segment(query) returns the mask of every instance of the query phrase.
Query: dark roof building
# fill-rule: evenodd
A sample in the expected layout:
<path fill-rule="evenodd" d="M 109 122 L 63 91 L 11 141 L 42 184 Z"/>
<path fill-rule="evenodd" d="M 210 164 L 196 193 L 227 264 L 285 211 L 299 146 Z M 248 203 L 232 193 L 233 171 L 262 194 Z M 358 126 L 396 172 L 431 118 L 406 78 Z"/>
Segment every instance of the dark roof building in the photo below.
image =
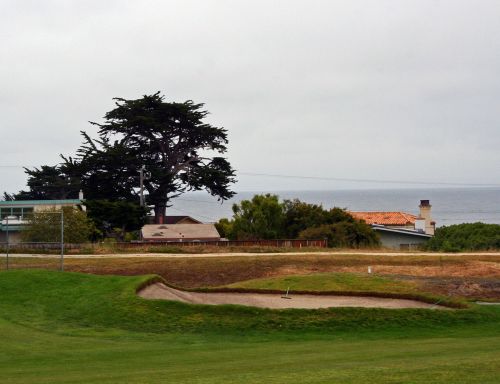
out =
<path fill-rule="evenodd" d="M 164 224 L 201 224 L 203 223 L 189 216 L 181 215 L 177 215 L 179 216 L 165 216 L 164 219 Z"/>
<path fill-rule="evenodd" d="M 182 242 L 183 241 L 220 241 L 220 235 L 213 224 L 206 224 L 198 223 L 196 224 L 153 224 L 144 226 L 141 231 L 142 237 L 144 241 Z"/>

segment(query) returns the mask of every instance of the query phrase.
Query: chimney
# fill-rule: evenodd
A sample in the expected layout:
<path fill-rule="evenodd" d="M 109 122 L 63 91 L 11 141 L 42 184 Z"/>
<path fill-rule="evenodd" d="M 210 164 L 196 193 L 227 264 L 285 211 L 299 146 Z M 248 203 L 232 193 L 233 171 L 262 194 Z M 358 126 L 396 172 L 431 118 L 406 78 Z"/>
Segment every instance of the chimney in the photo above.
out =
<path fill-rule="evenodd" d="M 425 233 L 425 219 L 418 217 L 415 222 L 415 230 L 422 233 Z"/>
<path fill-rule="evenodd" d="M 434 235 L 435 229 L 435 223 L 432 219 L 431 214 L 431 208 L 430 201 L 428 200 L 421 200 L 419 205 L 420 211 L 419 218 L 425 220 L 425 233 L 430 235 Z"/>

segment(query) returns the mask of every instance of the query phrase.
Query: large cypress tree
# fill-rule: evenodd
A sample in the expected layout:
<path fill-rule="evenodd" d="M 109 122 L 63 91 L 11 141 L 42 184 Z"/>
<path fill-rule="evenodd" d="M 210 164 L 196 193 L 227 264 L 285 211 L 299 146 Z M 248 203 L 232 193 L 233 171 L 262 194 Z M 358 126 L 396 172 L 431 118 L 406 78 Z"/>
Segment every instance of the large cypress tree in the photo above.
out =
<path fill-rule="evenodd" d="M 196 104 L 190 100 L 181 103 L 164 101 L 164 97 L 158 92 L 135 100 L 116 98 L 116 107 L 105 114 L 103 123 L 91 123 L 99 127 L 97 140 L 82 132 L 84 142 L 77 152 L 77 157 L 62 157 L 63 161 L 61 165 L 31 170 L 26 169 L 30 190 L 5 196 L 11 198 L 76 198 L 78 189 L 82 188 L 86 199 L 138 202 L 139 170 L 144 166 L 149 177 L 144 181 L 147 204 L 154 207 L 155 221 L 161 223 L 171 199 L 189 190 L 204 190 L 223 201 L 235 195 L 229 185 L 235 182 L 235 172 L 228 161 L 222 156 L 227 150 L 227 130 L 204 122 L 208 112 L 203 109 L 203 104 Z"/>
<path fill-rule="evenodd" d="M 83 184 L 106 184 L 106 178 L 113 180 L 111 190 L 121 185 L 126 191 L 135 192 L 138 185 L 138 171 L 143 165 L 149 176 L 144 182 L 148 204 L 154 206 L 156 223 L 161 223 L 170 200 L 189 190 L 206 190 L 212 195 L 224 200 L 234 196 L 229 185 L 235 181 L 235 173 L 228 161 L 220 155 L 227 151 L 227 131 L 223 128 L 213 126 L 203 121 L 209 112 L 203 110 L 203 104 L 197 104 L 189 100 L 181 103 L 165 102 L 159 92 L 136 100 L 116 99 L 116 107 L 106 114 L 104 123 L 92 123 L 99 127 L 99 140 L 93 140 L 85 134 L 86 143 L 79 149 L 79 159 L 84 172 Z"/>

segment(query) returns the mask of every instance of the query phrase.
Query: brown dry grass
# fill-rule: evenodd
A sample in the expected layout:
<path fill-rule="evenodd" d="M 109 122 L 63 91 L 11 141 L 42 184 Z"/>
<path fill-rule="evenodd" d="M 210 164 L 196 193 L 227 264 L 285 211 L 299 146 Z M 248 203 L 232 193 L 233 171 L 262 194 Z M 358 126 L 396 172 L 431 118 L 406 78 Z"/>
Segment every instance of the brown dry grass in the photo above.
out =
<path fill-rule="evenodd" d="M 404 280 L 414 280 L 425 289 L 429 291 L 473 298 L 477 297 L 495 299 L 500 299 L 500 257 L 491 255 L 473 256 L 448 256 L 444 257 L 417 255 L 400 256 L 358 255 L 319 255 L 315 254 L 293 255 L 284 254 L 271 256 L 219 257 L 202 257 L 156 258 L 152 257 L 130 258 L 105 258 L 65 259 L 65 270 L 99 274 L 133 275 L 150 274 L 157 274 L 176 286 L 188 288 L 219 286 L 250 279 L 315 273 L 344 272 L 366 273 L 369 265 L 374 273 Z M 57 260 L 39 259 L 13 259 L 10 265 L 15 268 L 36 267 L 55 269 L 59 266 Z"/>

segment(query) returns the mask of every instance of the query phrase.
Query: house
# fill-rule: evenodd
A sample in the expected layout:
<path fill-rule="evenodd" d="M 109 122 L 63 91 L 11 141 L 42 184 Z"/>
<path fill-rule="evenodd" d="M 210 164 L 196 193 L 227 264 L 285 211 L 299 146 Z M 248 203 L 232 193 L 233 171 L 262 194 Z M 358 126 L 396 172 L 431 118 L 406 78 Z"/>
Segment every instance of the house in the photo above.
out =
<path fill-rule="evenodd" d="M 431 213 L 431 206 L 429 200 L 421 200 L 419 207 L 420 211 L 418 216 L 404 212 L 398 212 L 365 211 L 361 212 L 357 211 L 351 211 L 350 213 L 354 218 L 364 221 L 371 226 L 379 235 L 383 246 L 391 248 L 406 250 L 418 248 L 432 237 L 435 231 L 435 221 L 432 220 Z"/>
<path fill-rule="evenodd" d="M 8 237 L 9 243 L 17 243 L 21 241 L 20 232 L 27 223 L 28 216 L 36 212 L 52 209 L 60 209 L 63 207 L 80 207 L 84 196 L 80 195 L 81 199 L 47 200 L 28 200 L 0 201 L 0 242 L 7 242 L 7 235 Z"/>
<path fill-rule="evenodd" d="M 197 222 L 193 224 L 189 223 L 175 224 L 149 224 L 144 226 L 141 230 L 142 240 L 153 242 L 156 241 L 167 242 L 200 241 L 220 241 L 220 235 L 213 224 L 205 224 Z"/>
<path fill-rule="evenodd" d="M 393 228 L 376 225 L 372 225 L 372 229 L 377 232 L 384 247 L 402 250 L 409 250 L 418 249 L 429 240 L 433 236 L 419 231 L 405 229 Z"/>
<path fill-rule="evenodd" d="M 379 225 L 384 226 L 389 228 L 402 229 L 415 229 L 415 224 L 417 216 L 413 215 L 409 213 L 401 212 L 391 212 L 371 211 L 366 212 L 350 212 L 352 216 L 359 220 L 363 220 L 370 225 Z"/>
<path fill-rule="evenodd" d="M 164 224 L 202 224 L 202 222 L 195 219 L 189 216 L 184 216 L 180 215 L 178 216 L 165 216 L 164 219 Z"/>
<path fill-rule="evenodd" d="M 161 218 L 162 222 L 160 223 L 165 224 L 202 224 L 202 222 L 193 218 L 193 217 L 185 215 L 173 215 L 171 216 L 162 216 Z M 153 216 L 147 216 L 146 224 L 155 224 L 155 217 Z"/>

